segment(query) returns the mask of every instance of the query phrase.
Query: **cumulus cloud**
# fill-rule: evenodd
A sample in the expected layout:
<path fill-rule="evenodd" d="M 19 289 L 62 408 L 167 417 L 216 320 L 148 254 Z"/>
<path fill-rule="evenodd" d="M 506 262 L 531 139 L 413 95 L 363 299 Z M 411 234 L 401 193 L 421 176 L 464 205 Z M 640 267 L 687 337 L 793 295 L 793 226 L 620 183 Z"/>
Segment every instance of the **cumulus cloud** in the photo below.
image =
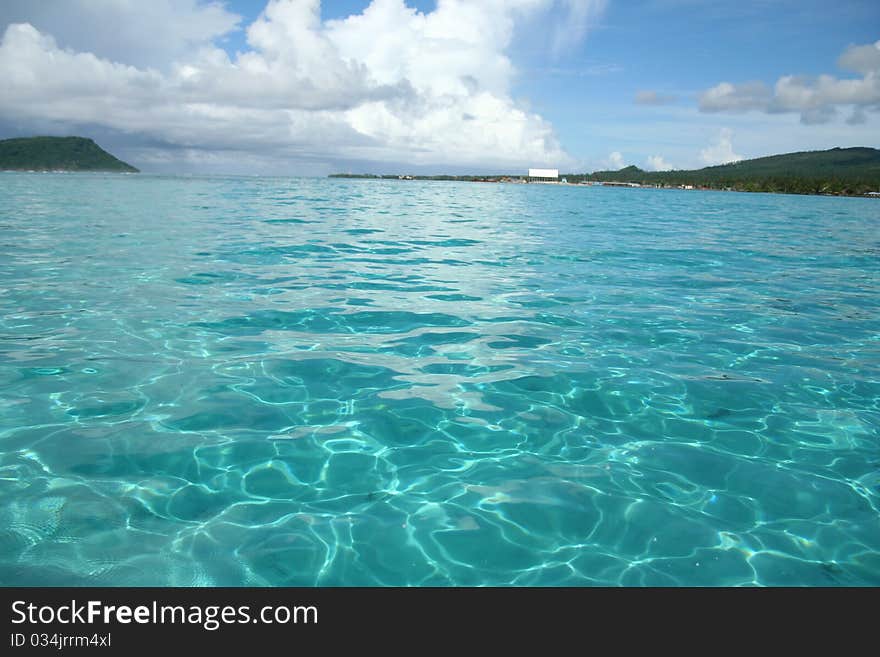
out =
<path fill-rule="evenodd" d="M 676 102 L 676 97 L 672 95 L 662 94 L 652 90 L 644 90 L 637 92 L 635 98 L 635 104 L 654 106 L 670 104 Z"/>
<path fill-rule="evenodd" d="M 478 3 L 461 0 L 441 0 L 433 11 L 422 13 L 397 0 L 373 0 L 362 12 L 340 20 L 322 21 L 319 0 L 270 0 L 261 15 L 246 28 L 247 50 L 231 56 L 214 42 L 239 20 L 217 3 L 182 2 L 200 28 L 181 29 L 175 58 L 156 66 L 131 63 L 152 59 L 136 47 L 132 58 L 110 57 L 111 48 L 76 47 L 27 21 L 8 25 L 0 43 L 0 75 L 6 88 L 0 99 L 0 119 L 50 122 L 72 126 L 98 126 L 190 150 L 226 151 L 357 161 L 409 162 L 415 164 L 513 167 L 547 165 L 565 167 L 572 162 L 559 143 L 550 124 L 512 99 L 510 88 L 516 70 L 507 55 L 517 24 L 562 3 L 573 18 L 572 38 L 580 38 L 605 3 L 588 0 L 488 0 Z M 105 5 L 130 12 L 123 23 L 137 25 L 143 11 L 152 12 L 153 3 L 132 3 L 121 0 L 71 0 L 71 4 Z"/>
<path fill-rule="evenodd" d="M 136 66 L 163 69 L 177 59 L 190 56 L 205 44 L 229 34 L 239 26 L 241 17 L 227 10 L 221 2 L 197 0 L 150 0 L 144 3 L 125 0 L 3 0 L 0 4 L 0 25 L 28 23 L 44 34 L 51 34 L 62 48 L 92 53 L 99 57 Z"/>
<path fill-rule="evenodd" d="M 705 112 L 739 112 L 758 109 L 768 109 L 773 92 L 762 82 L 756 81 L 739 84 L 723 82 L 704 92 L 700 97 L 700 109 Z"/>
<path fill-rule="evenodd" d="M 872 44 L 851 46 L 839 57 L 838 64 L 842 69 L 860 73 L 864 75 L 877 74 L 880 70 L 880 39 Z"/>
<path fill-rule="evenodd" d="M 615 151 L 610 153 L 605 163 L 605 167 L 609 170 L 618 170 L 623 168 L 626 166 L 624 158 L 620 152 Z"/>
<path fill-rule="evenodd" d="M 733 151 L 732 138 L 732 133 L 730 129 L 726 128 L 722 128 L 714 142 L 700 151 L 700 158 L 703 163 L 709 166 L 725 164 L 740 160 L 743 158 Z"/>
<path fill-rule="evenodd" d="M 673 169 L 672 165 L 665 161 L 663 157 L 659 155 L 655 155 L 648 158 L 648 166 L 649 170 L 658 171 L 667 171 Z"/>
<path fill-rule="evenodd" d="M 865 109 L 880 109 L 880 40 L 873 44 L 849 47 L 839 58 L 838 63 L 842 69 L 861 74 L 862 78 L 840 78 L 825 74 L 816 77 L 789 75 L 780 77 L 772 89 L 762 82 L 749 82 L 738 84 L 723 82 L 701 93 L 699 102 L 700 110 L 706 112 L 744 112 L 754 110 L 770 113 L 800 113 L 802 122 L 806 124 L 827 123 L 837 115 L 841 106 L 852 106 L 857 121 L 865 119 Z"/>

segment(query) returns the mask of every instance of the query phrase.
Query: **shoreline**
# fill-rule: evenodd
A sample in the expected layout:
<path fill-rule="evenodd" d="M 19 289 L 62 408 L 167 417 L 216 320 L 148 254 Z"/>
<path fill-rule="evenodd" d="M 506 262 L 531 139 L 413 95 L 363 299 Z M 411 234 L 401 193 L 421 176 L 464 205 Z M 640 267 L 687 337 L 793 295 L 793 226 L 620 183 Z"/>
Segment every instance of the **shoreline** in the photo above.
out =
<path fill-rule="evenodd" d="M 379 182 L 453 182 L 495 184 L 534 185 L 565 187 L 606 187 L 634 189 L 724 192 L 779 194 L 783 195 L 852 198 L 880 199 L 880 192 L 855 193 L 837 192 L 812 192 L 790 191 L 779 189 L 747 189 L 731 187 L 714 187 L 703 185 L 679 184 L 650 184 L 629 182 L 603 181 L 570 182 L 528 181 L 507 177 L 453 176 L 449 175 L 427 176 L 374 175 L 370 174 L 330 174 L 326 176 L 284 176 L 245 174 L 228 174 L 154 173 L 139 171 L 125 171 L 106 169 L 0 169 L 0 174 L 112 174 L 186 178 L 191 177 L 298 178 L 361 180 Z"/>
<path fill-rule="evenodd" d="M 669 184 L 649 184 L 630 182 L 604 181 L 570 182 L 527 181 L 522 179 L 514 179 L 509 176 L 452 176 L 442 175 L 432 176 L 352 174 L 330 174 L 326 177 L 331 179 L 364 180 L 382 182 L 456 182 L 494 184 L 535 185 L 569 187 L 608 187 L 634 189 L 727 192 L 780 194 L 798 196 L 838 197 L 853 198 L 869 198 L 880 199 L 880 192 L 854 193 L 844 193 L 804 192 L 766 189 L 740 189 L 732 187 L 713 187 L 704 185 L 688 184 L 675 185 Z"/>

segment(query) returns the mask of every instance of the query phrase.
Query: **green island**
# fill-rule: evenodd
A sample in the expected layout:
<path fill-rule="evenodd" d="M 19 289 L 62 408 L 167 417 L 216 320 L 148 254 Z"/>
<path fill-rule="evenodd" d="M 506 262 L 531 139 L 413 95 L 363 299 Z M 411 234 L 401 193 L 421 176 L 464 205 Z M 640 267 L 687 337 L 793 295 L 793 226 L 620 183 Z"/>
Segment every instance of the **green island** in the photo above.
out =
<path fill-rule="evenodd" d="M 75 137 L 60 137 L 41 136 L 35 137 L 0 140 L 0 170 L 13 171 L 81 171 L 138 173 L 138 169 L 118 159 L 101 148 L 91 138 Z"/>
<path fill-rule="evenodd" d="M 758 158 L 695 170 L 645 171 L 635 166 L 629 166 L 616 171 L 596 171 L 592 173 L 560 174 L 559 181 L 571 184 L 599 184 L 620 186 L 724 190 L 733 191 L 860 196 L 880 196 L 880 150 L 866 147 L 855 147 L 791 153 Z M 329 177 L 351 178 L 434 180 L 450 180 L 480 182 L 527 182 L 527 176 L 496 175 L 492 176 L 333 174 Z"/>

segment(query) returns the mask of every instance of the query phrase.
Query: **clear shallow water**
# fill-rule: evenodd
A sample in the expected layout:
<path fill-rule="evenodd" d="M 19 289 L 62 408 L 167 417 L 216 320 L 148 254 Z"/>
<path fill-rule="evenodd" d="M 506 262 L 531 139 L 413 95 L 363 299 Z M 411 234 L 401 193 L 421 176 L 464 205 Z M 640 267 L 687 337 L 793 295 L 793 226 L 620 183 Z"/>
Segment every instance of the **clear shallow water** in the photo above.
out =
<path fill-rule="evenodd" d="M 880 204 L 874 200 L 599 188 L 325 180 L 1 174 L 0 196 L 0 584 L 14 585 L 879 585 L 880 567 Z"/>

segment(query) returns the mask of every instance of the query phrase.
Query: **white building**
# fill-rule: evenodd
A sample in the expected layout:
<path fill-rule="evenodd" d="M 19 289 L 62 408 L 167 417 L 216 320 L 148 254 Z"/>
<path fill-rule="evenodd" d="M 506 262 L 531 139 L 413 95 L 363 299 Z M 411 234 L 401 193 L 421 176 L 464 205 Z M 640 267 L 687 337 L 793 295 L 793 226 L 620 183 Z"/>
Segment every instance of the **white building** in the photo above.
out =
<path fill-rule="evenodd" d="M 544 169 L 530 168 L 528 176 L 530 182 L 559 182 L 559 173 L 558 169 Z"/>

